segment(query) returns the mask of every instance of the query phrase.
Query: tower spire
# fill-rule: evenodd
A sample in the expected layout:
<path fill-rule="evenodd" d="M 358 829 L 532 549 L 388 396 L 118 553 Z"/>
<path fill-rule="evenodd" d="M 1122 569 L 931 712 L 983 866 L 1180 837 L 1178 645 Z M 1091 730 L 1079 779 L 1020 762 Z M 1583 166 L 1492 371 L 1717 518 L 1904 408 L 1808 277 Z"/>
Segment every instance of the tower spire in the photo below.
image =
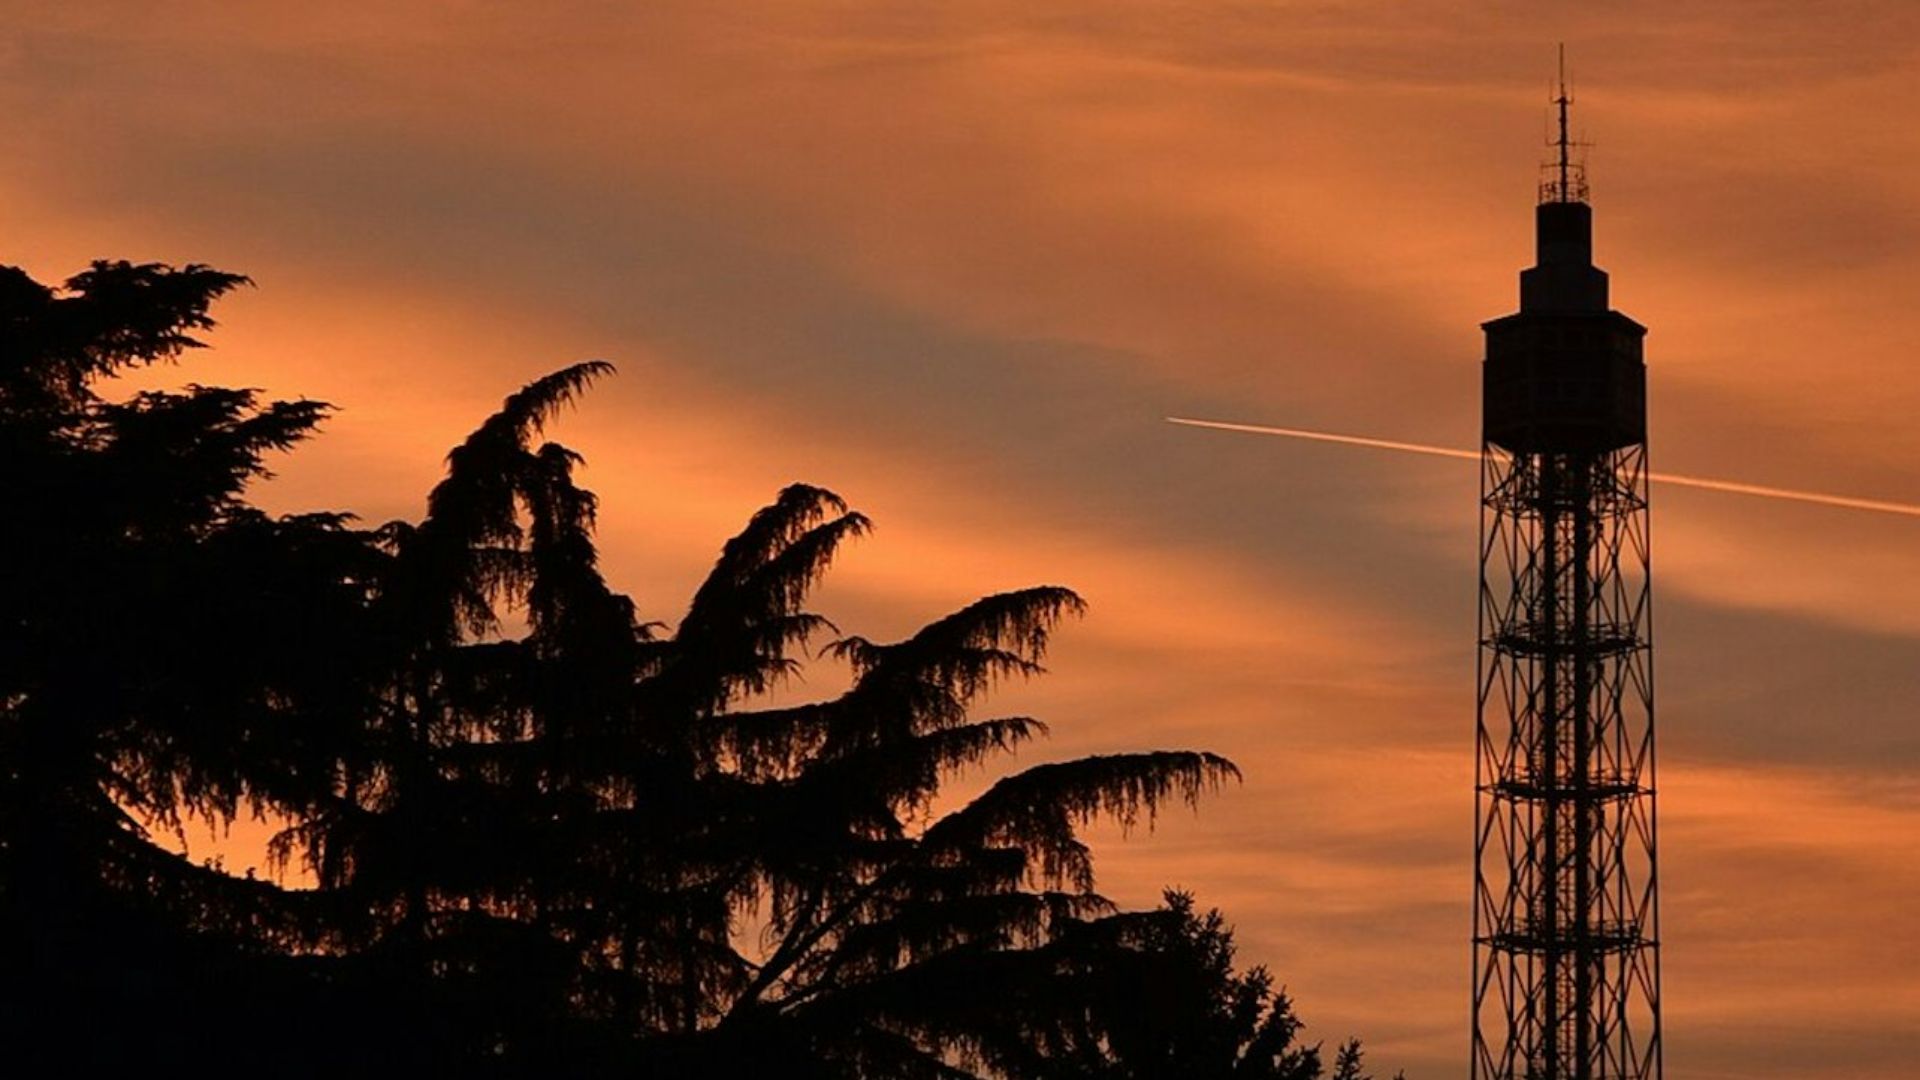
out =
<path fill-rule="evenodd" d="M 1557 137 L 1552 144 L 1556 151 L 1556 159 L 1544 167 L 1549 175 L 1541 185 L 1540 202 L 1545 203 L 1583 203 L 1587 201 L 1588 193 L 1584 162 L 1575 160 L 1572 151 L 1581 144 L 1571 139 L 1569 126 L 1570 108 L 1574 101 L 1567 81 L 1565 44 L 1560 42 L 1558 49 L 1558 76 L 1555 90 L 1550 100 L 1557 112 L 1558 128 Z"/>

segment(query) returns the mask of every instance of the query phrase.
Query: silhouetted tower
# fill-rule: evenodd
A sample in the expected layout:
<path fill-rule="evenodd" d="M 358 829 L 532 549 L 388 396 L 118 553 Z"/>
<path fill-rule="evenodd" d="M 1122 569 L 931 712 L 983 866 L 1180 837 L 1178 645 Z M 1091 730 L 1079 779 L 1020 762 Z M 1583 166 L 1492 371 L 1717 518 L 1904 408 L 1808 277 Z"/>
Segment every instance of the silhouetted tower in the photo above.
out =
<path fill-rule="evenodd" d="M 1591 260 L 1591 216 L 1583 164 L 1572 157 L 1563 59 L 1559 92 L 1557 158 L 1547 166 L 1536 214 L 1537 264 L 1521 273 L 1519 312 L 1485 323 L 1474 932 L 1472 1076 L 1477 1080 L 1659 1080 L 1661 1068 L 1645 385 L 1642 325 L 1609 307 L 1608 278 Z"/>

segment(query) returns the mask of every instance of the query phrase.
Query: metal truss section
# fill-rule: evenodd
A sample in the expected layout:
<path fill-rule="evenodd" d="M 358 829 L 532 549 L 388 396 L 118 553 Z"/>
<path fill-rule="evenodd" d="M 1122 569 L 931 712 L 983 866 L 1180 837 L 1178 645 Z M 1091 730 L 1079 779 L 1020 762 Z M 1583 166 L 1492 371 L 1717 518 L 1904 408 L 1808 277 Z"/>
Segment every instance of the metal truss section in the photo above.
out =
<path fill-rule="evenodd" d="M 1661 1070 L 1653 700 L 1646 451 L 1644 442 L 1608 449 L 1510 451 L 1488 442 L 1483 455 L 1476 794 L 1472 1076 L 1477 1080 L 1658 1080 Z"/>

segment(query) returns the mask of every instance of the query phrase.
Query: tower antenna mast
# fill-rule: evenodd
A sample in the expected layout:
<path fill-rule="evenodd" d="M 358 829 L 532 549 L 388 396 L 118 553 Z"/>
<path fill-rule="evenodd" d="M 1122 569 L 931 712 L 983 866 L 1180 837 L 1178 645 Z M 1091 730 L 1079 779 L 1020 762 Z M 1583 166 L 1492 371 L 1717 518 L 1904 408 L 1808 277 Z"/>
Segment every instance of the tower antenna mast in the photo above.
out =
<path fill-rule="evenodd" d="M 1558 162 L 1560 202 L 1571 201 L 1569 187 L 1570 162 L 1569 157 L 1569 110 L 1572 100 L 1567 88 L 1566 69 L 1566 53 L 1564 43 L 1560 43 L 1558 50 L 1558 91 L 1555 101 L 1558 112 Z"/>
<path fill-rule="evenodd" d="M 1555 149 L 1555 158 L 1544 166 L 1547 176 L 1541 185 L 1540 201 L 1544 203 L 1568 203 L 1585 202 L 1588 194 L 1584 163 L 1575 159 L 1573 150 L 1585 145 L 1573 139 L 1570 133 L 1570 109 L 1575 99 L 1569 87 L 1566 70 L 1566 50 L 1563 42 L 1559 47 L 1557 82 L 1549 101 L 1557 112 L 1557 137 L 1549 144 Z"/>

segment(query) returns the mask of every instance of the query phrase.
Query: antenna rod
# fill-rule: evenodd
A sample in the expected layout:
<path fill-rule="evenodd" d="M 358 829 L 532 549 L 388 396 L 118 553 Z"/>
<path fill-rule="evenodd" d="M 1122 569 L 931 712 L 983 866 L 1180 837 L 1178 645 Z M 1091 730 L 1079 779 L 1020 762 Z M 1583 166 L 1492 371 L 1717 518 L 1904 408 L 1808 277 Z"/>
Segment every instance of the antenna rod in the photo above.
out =
<path fill-rule="evenodd" d="M 1565 52 L 1565 46 L 1563 41 L 1559 46 L 1559 65 L 1558 94 L 1555 100 L 1558 110 L 1558 202 L 1574 202 L 1571 195 L 1570 176 L 1570 146 L 1568 116 L 1571 99 L 1567 91 Z"/>

